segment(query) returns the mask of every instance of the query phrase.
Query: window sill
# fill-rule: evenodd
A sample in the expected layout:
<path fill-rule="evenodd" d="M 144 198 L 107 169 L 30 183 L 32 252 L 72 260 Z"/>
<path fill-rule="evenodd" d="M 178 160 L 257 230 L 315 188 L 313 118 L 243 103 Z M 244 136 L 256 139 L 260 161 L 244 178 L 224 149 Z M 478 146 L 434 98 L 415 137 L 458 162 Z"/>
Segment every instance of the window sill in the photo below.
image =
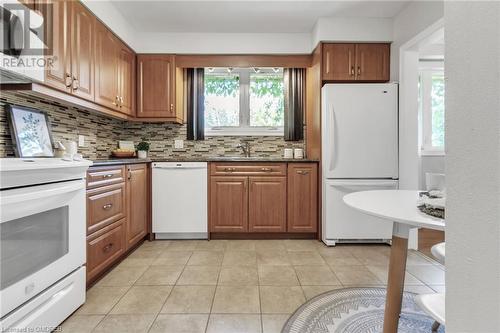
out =
<path fill-rule="evenodd" d="M 222 128 L 218 129 L 205 129 L 205 136 L 209 137 L 216 136 L 271 136 L 284 137 L 284 128 L 279 128 L 266 129 L 258 128 L 255 129 L 251 128 L 233 128 L 235 129 L 227 128 Z"/>
<path fill-rule="evenodd" d="M 443 150 L 421 150 L 420 152 L 420 156 L 445 156 L 445 151 Z"/>

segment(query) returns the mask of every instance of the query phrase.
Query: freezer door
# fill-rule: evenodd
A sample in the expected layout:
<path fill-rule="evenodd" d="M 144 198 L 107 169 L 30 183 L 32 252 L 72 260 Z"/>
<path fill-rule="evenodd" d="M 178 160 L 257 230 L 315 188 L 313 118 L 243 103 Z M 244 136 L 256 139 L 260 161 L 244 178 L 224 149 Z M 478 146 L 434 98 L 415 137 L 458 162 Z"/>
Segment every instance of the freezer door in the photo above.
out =
<path fill-rule="evenodd" d="M 324 178 L 387 178 L 398 179 L 398 127 L 397 84 L 332 84 L 323 86 L 322 95 L 322 154 Z"/>
<path fill-rule="evenodd" d="M 323 229 L 323 241 L 328 245 L 334 245 L 338 242 L 351 242 L 356 241 L 367 242 L 371 242 L 375 241 L 384 242 L 392 238 L 392 222 L 364 214 L 349 207 L 343 202 L 343 197 L 348 194 L 354 192 L 372 190 L 382 190 L 397 189 L 399 183 L 394 180 L 326 180 L 323 184 L 323 213 L 322 217 Z"/>

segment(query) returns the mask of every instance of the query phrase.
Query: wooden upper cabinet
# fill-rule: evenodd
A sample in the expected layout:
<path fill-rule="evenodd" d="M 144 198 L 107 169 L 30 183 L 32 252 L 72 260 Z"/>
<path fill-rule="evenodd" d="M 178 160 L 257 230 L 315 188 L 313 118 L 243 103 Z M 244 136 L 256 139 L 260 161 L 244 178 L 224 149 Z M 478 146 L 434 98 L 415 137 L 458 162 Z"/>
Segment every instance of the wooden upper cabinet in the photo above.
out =
<path fill-rule="evenodd" d="M 323 69 L 323 80 L 340 81 L 344 81 L 353 80 L 355 77 L 355 44 L 324 44 L 323 47 L 322 65 Z"/>
<path fill-rule="evenodd" d="M 249 232 L 286 232 L 286 222 L 287 192 L 286 177 L 249 177 L 249 197 L 248 201 L 249 223 Z"/>
<path fill-rule="evenodd" d="M 318 223 L 318 167 L 316 163 L 290 163 L 288 166 L 288 224 L 287 228 L 288 232 L 316 232 Z"/>
<path fill-rule="evenodd" d="M 69 10 L 71 2 L 65 1 L 49 1 L 49 2 L 40 2 L 40 5 L 35 4 L 35 8 L 40 11 L 44 19 L 45 25 L 44 32 L 49 40 L 48 43 L 52 45 L 52 54 L 46 55 L 55 59 L 52 66 L 46 69 L 44 83 L 54 88 L 67 92 L 71 92 L 72 79 L 71 78 L 71 45 L 70 36 L 71 16 Z M 50 4 L 45 7 L 46 3 Z"/>
<path fill-rule="evenodd" d="M 363 81 L 387 81 L 391 78 L 389 76 L 390 68 L 389 70 L 390 58 L 390 44 L 356 44 L 356 79 Z"/>
<path fill-rule="evenodd" d="M 386 82 L 390 80 L 390 55 L 390 44 L 384 43 L 326 43 L 322 45 L 322 81 L 347 82 L 353 81 L 374 82 Z"/>
<path fill-rule="evenodd" d="M 118 73 L 119 67 L 119 48 L 120 42 L 110 30 L 98 21 L 96 25 L 95 62 L 95 102 L 113 109 L 119 110 L 119 77 Z"/>
<path fill-rule="evenodd" d="M 210 232 L 246 232 L 248 229 L 248 177 L 212 176 L 210 179 Z"/>
<path fill-rule="evenodd" d="M 119 107 L 121 112 L 127 114 L 131 116 L 135 116 L 135 91 L 136 93 L 135 84 L 135 55 L 133 51 L 123 44 L 122 43 L 119 52 L 119 68 L 118 72 L 119 76 Z"/>
<path fill-rule="evenodd" d="M 71 29 L 72 27 L 71 38 L 72 43 L 71 52 L 72 91 L 76 95 L 90 100 L 94 100 L 94 46 L 96 17 L 91 13 L 78 1 L 71 1 Z"/>
<path fill-rule="evenodd" d="M 137 97 L 138 101 L 137 106 L 137 117 L 158 118 L 176 118 L 175 102 L 175 57 L 168 55 L 138 55 L 137 60 L 138 71 L 137 80 Z"/>
<path fill-rule="evenodd" d="M 129 208 L 127 227 L 126 231 L 127 247 L 128 248 L 134 245 L 144 237 L 147 233 L 148 195 L 148 185 L 147 168 L 146 164 L 134 164 L 128 166 L 127 171 L 127 190 L 128 210 Z"/>

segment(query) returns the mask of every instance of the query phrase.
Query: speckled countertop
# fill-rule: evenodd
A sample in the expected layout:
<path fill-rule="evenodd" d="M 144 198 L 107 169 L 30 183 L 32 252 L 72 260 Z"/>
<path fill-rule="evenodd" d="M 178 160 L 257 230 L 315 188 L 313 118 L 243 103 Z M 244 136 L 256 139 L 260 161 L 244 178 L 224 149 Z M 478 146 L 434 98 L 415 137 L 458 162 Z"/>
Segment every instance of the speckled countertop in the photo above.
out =
<path fill-rule="evenodd" d="M 128 158 L 118 159 L 98 159 L 93 161 L 93 166 L 117 165 L 122 164 L 132 164 L 156 162 L 261 162 L 265 163 L 272 162 L 283 162 L 281 163 L 290 162 L 319 162 L 319 160 L 306 158 L 302 159 L 289 159 L 273 157 L 253 157 L 233 156 L 235 157 L 227 156 L 223 156 L 219 157 L 200 157 L 184 158 L 180 157 L 143 159 L 134 158 L 126 159 Z"/>

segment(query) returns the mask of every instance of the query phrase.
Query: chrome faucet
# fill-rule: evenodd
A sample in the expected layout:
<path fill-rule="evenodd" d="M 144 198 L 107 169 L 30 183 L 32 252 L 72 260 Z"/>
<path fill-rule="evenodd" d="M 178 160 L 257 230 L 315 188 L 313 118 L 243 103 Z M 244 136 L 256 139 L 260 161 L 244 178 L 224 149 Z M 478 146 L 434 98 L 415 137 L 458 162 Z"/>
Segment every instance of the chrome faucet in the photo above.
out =
<path fill-rule="evenodd" d="M 250 142 L 248 141 L 243 141 L 235 148 L 241 148 L 243 153 L 245 156 L 246 157 L 250 157 Z"/>

